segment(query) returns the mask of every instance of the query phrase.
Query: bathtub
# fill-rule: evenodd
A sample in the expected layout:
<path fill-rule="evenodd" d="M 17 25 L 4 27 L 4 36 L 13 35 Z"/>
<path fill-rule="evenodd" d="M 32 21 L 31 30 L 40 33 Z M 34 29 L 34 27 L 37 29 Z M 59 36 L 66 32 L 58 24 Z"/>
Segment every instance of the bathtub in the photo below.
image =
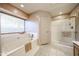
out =
<path fill-rule="evenodd" d="M 73 56 L 73 47 L 71 46 L 69 46 L 65 44 L 54 42 L 53 41 L 52 47 L 54 47 L 59 50 L 64 52 L 67 56 Z"/>

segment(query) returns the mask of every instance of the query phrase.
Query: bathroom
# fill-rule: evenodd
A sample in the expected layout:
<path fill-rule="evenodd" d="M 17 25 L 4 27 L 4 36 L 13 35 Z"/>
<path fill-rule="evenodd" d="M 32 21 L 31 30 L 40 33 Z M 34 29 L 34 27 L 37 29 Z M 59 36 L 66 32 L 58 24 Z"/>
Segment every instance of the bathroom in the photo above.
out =
<path fill-rule="evenodd" d="M 78 15 L 79 11 L 79 4 L 77 3 L 44 3 L 46 4 L 42 3 L 3 3 L 1 4 L 0 2 L 0 20 L 1 24 L 0 24 L 1 29 L 0 34 L 1 39 L 0 40 L 0 55 L 3 56 L 72 56 L 79 55 L 79 53 L 76 48 L 75 50 L 75 45 L 77 45 L 79 44 L 78 40 L 79 42 L 78 36 L 78 34 L 79 36 L 78 31 L 79 26 L 78 28 L 79 23 L 78 25 L 79 19 L 78 21 L 79 13 Z"/>

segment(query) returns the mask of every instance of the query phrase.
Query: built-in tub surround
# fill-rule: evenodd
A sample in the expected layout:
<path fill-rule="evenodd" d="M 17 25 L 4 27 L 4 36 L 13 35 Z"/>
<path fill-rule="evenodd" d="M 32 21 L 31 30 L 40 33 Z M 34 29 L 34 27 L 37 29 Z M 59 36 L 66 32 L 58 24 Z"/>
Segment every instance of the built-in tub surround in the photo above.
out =
<path fill-rule="evenodd" d="M 32 48 L 31 46 L 31 48 L 32 49 L 26 52 L 25 50 L 25 46 L 24 45 L 20 47 L 20 48 L 9 54 L 7 55 L 10 56 L 34 56 L 34 54 L 38 51 L 39 47 L 37 44 L 37 40 L 31 40 L 31 41 L 26 43 L 26 44 L 31 43 Z M 26 46 L 26 48 L 27 48 L 27 47 Z"/>
<path fill-rule="evenodd" d="M 30 39 L 29 34 L 23 33 L 25 34 L 20 34 L 16 33 L 18 34 L 9 34 L 1 35 L 1 39 L 3 39 L 1 41 L 2 45 L 1 43 L 2 47 L 1 46 L 2 50 L 2 54 L 4 55 L 8 55 L 11 51 L 15 52 L 13 50 L 17 49 L 18 51 L 18 47 L 19 48 L 23 46 L 29 42 L 30 42 L 31 38 Z"/>
<path fill-rule="evenodd" d="M 17 33 L 15 34 L 7 34 L 1 35 L 1 40 L 2 38 L 1 42 L 2 40 L 1 44 L 2 42 L 1 46 L 2 45 L 1 49 L 2 47 L 2 54 L 0 55 L 5 56 L 19 56 L 32 55 L 32 57 L 39 48 L 38 43 L 37 45 L 37 40 L 35 39 L 36 40 L 31 40 L 30 34 L 26 33 L 22 33 L 22 34 Z M 26 52 L 25 47 L 25 45 L 29 44 L 27 43 L 31 43 L 31 48 L 30 46 L 31 49 L 30 50 Z M 26 48 L 28 48 L 27 46 Z"/>

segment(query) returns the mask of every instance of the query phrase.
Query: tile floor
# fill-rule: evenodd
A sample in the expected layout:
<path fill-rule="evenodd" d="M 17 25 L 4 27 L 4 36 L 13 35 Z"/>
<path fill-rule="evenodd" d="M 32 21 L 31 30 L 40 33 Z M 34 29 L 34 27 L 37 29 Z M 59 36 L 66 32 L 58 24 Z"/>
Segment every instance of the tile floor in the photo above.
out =
<path fill-rule="evenodd" d="M 56 48 L 52 47 L 48 45 L 42 45 L 44 46 L 40 46 L 39 50 L 35 53 L 35 56 L 67 56 L 69 55 L 60 50 Z"/>

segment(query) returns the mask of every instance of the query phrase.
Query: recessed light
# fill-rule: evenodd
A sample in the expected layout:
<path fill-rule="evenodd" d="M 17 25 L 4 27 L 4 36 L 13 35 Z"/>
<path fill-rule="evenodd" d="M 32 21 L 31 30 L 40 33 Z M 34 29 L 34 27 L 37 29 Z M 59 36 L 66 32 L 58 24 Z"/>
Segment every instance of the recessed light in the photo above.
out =
<path fill-rule="evenodd" d="M 59 12 L 59 14 L 62 14 L 64 12 Z"/>
<path fill-rule="evenodd" d="M 22 4 L 19 6 L 24 7 L 24 5 Z"/>

